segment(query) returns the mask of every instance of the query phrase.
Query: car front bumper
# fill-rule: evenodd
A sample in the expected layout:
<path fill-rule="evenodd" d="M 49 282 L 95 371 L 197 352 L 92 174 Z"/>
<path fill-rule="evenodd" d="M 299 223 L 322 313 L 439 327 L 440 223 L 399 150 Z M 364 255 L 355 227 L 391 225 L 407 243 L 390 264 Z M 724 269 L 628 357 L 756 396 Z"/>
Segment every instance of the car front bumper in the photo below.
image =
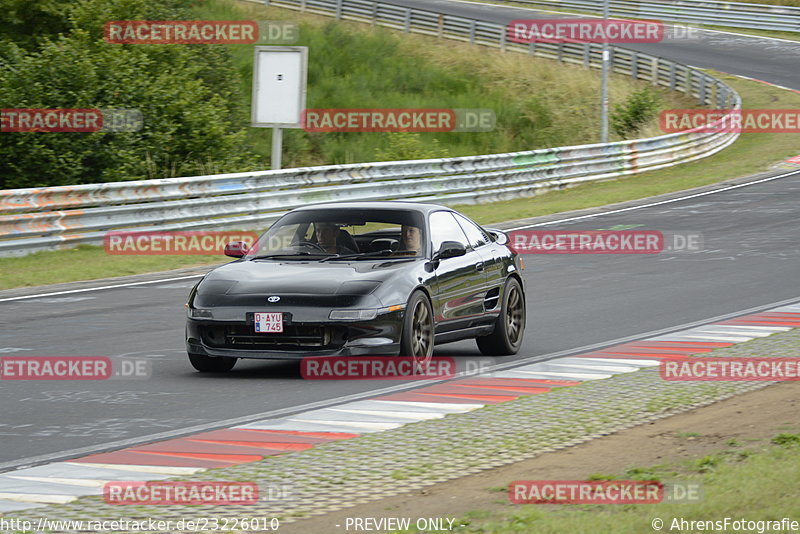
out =
<path fill-rule="evenodd" d="M 187 319 L 186 328 L 186 347 L 188 353 L 216 357 L 230 357 L 250 359 L 294 360 L 312 356 L 344 356 L 399 355 L 404 310 L 399 310 L 379 315 L 370 321 L 348 322 L 331 321 L 327 322 L 287 323 L 283 334 L 271 334 L 255 333 L 253 324 L 249 322 L 222 321 Z"/>

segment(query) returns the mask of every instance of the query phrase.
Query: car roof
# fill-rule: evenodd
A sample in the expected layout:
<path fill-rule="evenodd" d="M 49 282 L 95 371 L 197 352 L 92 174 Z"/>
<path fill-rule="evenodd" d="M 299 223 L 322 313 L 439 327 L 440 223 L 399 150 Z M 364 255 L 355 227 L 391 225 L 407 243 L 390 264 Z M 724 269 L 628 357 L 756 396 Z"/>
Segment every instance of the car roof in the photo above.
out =
<path fill-rule="evenodd" d="M 374 201 L 372 202 L 335 202 L 318 204 L 297 208 L 292 211 L 301 211 L 321 209 L 347 209 L 404 210 L 426 213 L 442 210 L 455 211 L 450 208 L 441 205 L 403 201 Z"/>

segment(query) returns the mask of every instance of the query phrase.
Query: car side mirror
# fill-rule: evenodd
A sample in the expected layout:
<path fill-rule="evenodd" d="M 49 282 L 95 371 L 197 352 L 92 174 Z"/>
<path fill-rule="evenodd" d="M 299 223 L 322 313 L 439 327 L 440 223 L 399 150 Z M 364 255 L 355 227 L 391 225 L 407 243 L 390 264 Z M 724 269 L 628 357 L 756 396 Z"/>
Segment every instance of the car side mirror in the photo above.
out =
<path fill-rule="evenodd" d="M 462 256 L 466 254 L 466 248 L 464 244 L 456 241 L 444 241 L 441 245 L 439 250 L 435 256 L 435 259 L 444 259 Z"/>
<path fill-rule="evenodd" d="M 507 234 L 503 231 L 498 229 L 492 228 L 484 228 L 493 238 L 496 243 L 500 245 L 505 245 L 509 242 L 509 238 Z"/>
<path fill-rule="evenodd" d="M 249 248 L 246 242 L 242 241 L 235 241 L 227 243 L 224 249 L 224 255 L 235 258 L 240 258 L 244 256 Z"/>

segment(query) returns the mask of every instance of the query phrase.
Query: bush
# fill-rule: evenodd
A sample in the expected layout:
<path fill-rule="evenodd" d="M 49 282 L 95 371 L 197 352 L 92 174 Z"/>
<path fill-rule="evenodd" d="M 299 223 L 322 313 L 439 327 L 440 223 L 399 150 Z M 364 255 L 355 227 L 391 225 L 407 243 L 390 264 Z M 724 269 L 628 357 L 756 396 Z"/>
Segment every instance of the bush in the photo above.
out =
<path fill-rule="evenodd" d="M 658 94 L 646 88 L 633 93 L 624 104 L 616 105 L 610 117 L 613 130 L 624 139 L 637 133 L 640 127 L 653 118 L 657 113 L 661 105 L 661 100 Z"/>
<path fill-rule="evenodd" d="M 247 148 L 245 143 L 246 105 L 239 91 L 239 77 L 226 48 L 213 45 L 130 45 L 108 44 L 101 39 L 105 21 L 119 19 L 164 19 L 190 18 L 187 0 L 84 0 L 76 2 L 60 2 L 63 21 L 70 31 L 40 37 L 32 50 L 20 46 L 7 36 L 2 40 L 3 56 L 8 59 L 0 64 L 1 108 L 132 108 L 141 110 L 144 118 L 143 130 L 133 133 L 11 133 L 0 135 L 0 187 L 17 188 L 180 176 L 252 169 L 258 160 Z M 61 28 L 52 20 L 47 28 Z"/>
<path fill-rule="evenodd" d="M 427 143 L 422 139 L 419 133 L 409 132 L 393 132 L 387 134 L 389 141 L 389 147 L 385 149 L 380 148 L 376 149 L 375 157 L 377 161 L 411 160 L 418 159 L 425 159 L 444 158 L 448 156 L 447 148 L 441 147 L 437 139 L 433 139 Z"/>

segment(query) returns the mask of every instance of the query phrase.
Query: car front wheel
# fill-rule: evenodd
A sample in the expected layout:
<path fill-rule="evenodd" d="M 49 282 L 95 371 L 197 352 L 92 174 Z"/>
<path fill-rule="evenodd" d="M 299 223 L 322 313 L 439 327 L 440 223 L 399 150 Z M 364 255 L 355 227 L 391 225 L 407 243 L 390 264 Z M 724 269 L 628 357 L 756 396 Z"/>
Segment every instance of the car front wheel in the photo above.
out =
<path fill-rule="evenodd" d="M 237 358 L 231 357 L 212 357 L 196 354 L 188 354 L 190 362 L 195 369 L 200 372 L 205 372 L 209 373 L 214 372 L 226 372 L 231 370 L 234 366 L 236 364 Z"/>
<path fill-rule="evenodd" d="M 413 357 L 416 363 L 424 367 L 429 363 L 432 357 L 434 341 L 434 321 L 431 303 L 425 294 L 420 291 L 415 291 L 411 296 L 408 302 L 404 319 L 401 340 L 400 356 Z"/>

